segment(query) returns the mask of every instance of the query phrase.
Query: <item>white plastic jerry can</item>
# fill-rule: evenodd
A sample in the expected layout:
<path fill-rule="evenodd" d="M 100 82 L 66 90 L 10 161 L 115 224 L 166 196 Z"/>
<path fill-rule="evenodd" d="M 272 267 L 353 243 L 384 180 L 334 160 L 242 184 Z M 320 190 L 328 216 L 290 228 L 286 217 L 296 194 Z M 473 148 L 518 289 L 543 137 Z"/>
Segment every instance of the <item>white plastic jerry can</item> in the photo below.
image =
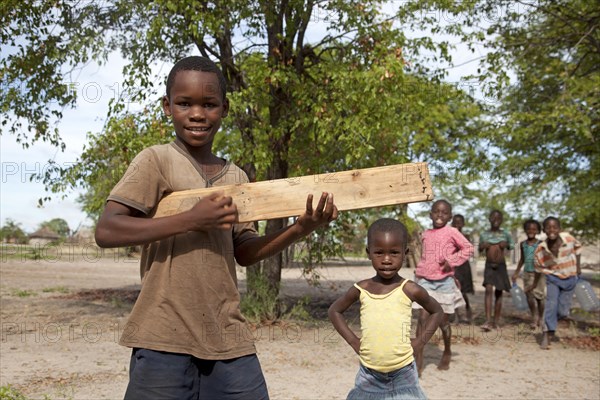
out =
<path fill-rule="evenodd" d="M 597 296 L 591 284 L 586 280 L 579 278 L 576 285 L 575 290 L 575 295 L 583 310 L 588 311 L 597 311 L 600 307 L 600 301 Z"/>
<path fill-rule="evenodd" d="M 510 290 L 510 292 L 513 305 L 516 309 L 520 311 L 525 311 L 529 309 L 528 304 L 526 296 L 523 290 L 515 282 Z"/>

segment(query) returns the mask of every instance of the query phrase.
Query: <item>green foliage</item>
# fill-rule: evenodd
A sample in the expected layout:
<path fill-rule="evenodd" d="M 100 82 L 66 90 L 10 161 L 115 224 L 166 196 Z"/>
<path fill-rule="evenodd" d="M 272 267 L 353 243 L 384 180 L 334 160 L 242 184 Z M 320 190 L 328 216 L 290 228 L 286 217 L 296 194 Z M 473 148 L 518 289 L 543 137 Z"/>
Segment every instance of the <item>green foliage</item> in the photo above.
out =
<path fill-rule="evenodd" d="M 23 297 L 21 298 L 35 296 L 38 294 L 36 292 L 31 290 L 13 289 L 11 292 L 12 296 Z"/>
<path fill-rule="evenodd" d="M 21 91 L 9 91 L 1 112 L 18 116 L 10 131 L 17 132 L 23 119 L 37 132 L 35 137 L 61 143 L 48 127 L 51 117 L 61 118 L 43 106 L 53 102 L 60 108 L 75 104 L 75 98 L 61 84 L 67 69 L 93 59 L 101 63 L 112 49 L 119 49 L 130 58 L 124 70 L 126 81 L 123 86 L 140 88 L 130 100 L 147 101 L 164 89 L 153 84 L 162 80 L 151 76 L 150 65 L 161 60 L 170 63 L 194 50 L 218 60 L 230 84 L 232 108 L 214 148 L 245 168 L 252 180 L 264 180 L 423 160 L 434 165 L 452 161 L 479 168 L 480 148 L 479 107 L 466 93 L 440 81 L 446 73 L 432 65 L 450 61 L 448 41 L 435 42 L 425 30 L 429 27 L 435 33 L 467 34 L 456 24 L 439 25 L 439 20 L 424 12 L 436 6 L 450 14 L 468 11 L 472 4 L 443 1 L 393 2 L 394 9 L 387 15 L 382 13 L 384 1 L 315 3 L 311 1 L 275 2 L 175 2 L 168 0 L 126 2 L 116 0 L 100 3 L 39 2 L 31 4 L 11 3 L 10 19 L 1 35 L 16 50 L 2 58 L 3 75 L 10 83 L 26 81 L 29 88 L 45 88 L 38 102 L 20 102 Z M 124 113 L 126 100 L 113 102 L 110 117 L 103 132 L 89 134 L 89 143 L 77 163 L 68 169 L 47 168 L 44 182 L 54 194 L 82 186 L 84 194 L 81 199 L 85 212 L 97 219 L 109 192 L 133 158 L 145 146 L 170 140 L 164 121 L 152 110 L 133 115 Z M 316 279 L 315 269 L 325 257 L 343 254 L 345 240 L 355 237 L 356 223 L 365 221 L 369 212 L 345 213 L 326 234 L 314 234 L 306 239 L 305 272 Z M 258 288 L 252 298 L 270 318 L 278 312 L 272 298 L 276 295 L 277 282 L 270 282 L 266 292 Z M 315 21 L 326 27 L 325 34 L 308 38 Z M 49 65 L 41 70 L 30 68 L 24 77 L 22 65 Z M 55 32 L 47 28 L 55 25 L 61 27 Z M 13 109 L 12 104 L 26 104 Z M 334 180 L 330 191 L 335 192 Z"/>
<path fill-rule="evenodd" d="M 427 35 L 408 37 L 401 27 L 418 19 L 422 29 L 429 24 L 438 32 L 447 31 L 428 18 L 421 19 L 423 7 L 430 7 L 429 2 L 401 3 L 387 14 L 382 13 L 382 1 L 317 3 L 300 1 L 283 4 L 275 2 L 232 2 L 181 4 L 172 1 L 158 0 L 131 3 L 118 1 L 104 2 L 100 8 L 94 1 L 71 7 L 61 2 L 19 6 L 14 15 L 18 21 L 24 8 L 35 8 L 36 15 L 52 14 L 54 24 L 65 27 L 59 40 L 64 44 L 73 41 L 75 45 L 53 55 L 68 66 L 91 57 L 100 63 L 111 49 L 119 49 L 130 58 L 124 70 L 126 81 L 123 86 L 140 88 L 132 97 L 112 103 L 111 117 L 102 133 L 89 135 L 89 143 L 75 166 L 64 170 L 58 166 L 46 169 L 45 184 L 54 193 L 63 193 L 73 187 L 85 188 L 81 201 L 90 216 L 97 217 L 108 192 L 136 152 L 145 146 L 170 139 L 152 110 L 133 115 L 123 113 L 127 100 L 147 101 L 164 89 L 153 84 L 162 80 L 152 76 L 149 66 L 158 61 L 172 62 L 194 49 L 219 61 L 230 84 L 232 108 L 214 148 L 244 167 L 253 179 L 262 180 L 420 160 L 439 162 L 474 158 L 476 147 L 463 145 L 476 140 L 478 130 L 471 121 L 481 111 L 470 97 L 451 85 L 440 83 L 445 72 L 431 67 L 431 62 L 450 61 L 447 42 L 436 43 Z M 38 46 L 56 38 L 33 25 L 24 30 L 10 25 L 6 35 L 39 34 L 37 41 L 24 41 L 27 45 Z M 3 68 L 12 71 L 25 56 L 35 60 L 35 52 L 3 59 Z M 98 36 L 86 30 L 86 40 L 74 36 L 73 25 L 102 27 Z M 30 81 L 42 80 L 52 87 L 65 70 L 55 67 L 52 80 L 45 75 L 31 75 Z M 309 37 L 310 27 L 318 22 L 329 29 L 322 35 Z M 460 12 L 466 9 L 451 2 L 440 2 L 439 6 L 451 12 Z M 60 105 L 71 104 L 54 96 L 52 100 Z"/>
<path fill-rule="evenodd" d="M 280 315 L 280 304 L 277 299 L 277 290 L 272 287 L 265 275 L 258 273 L 247 273 L 247 284 L 250 289 L 241 297 L 240 308 L 245 317 L 254 322 L 268 322 L 276 320 Z"/>
<path fill-rule="evenodd" d="M 71 165 L 66 168 L 48 168 L 46 173 L 44 182 L 53 193 L 65 193 L 74 188 L 80 187 L 85 189 L 79 200 L 85 212 L 95 220 L 99 217 L 104 207 L 105 202 L 111 190 L 123 175 L 133 158 L 143 149 L 152 145 L 173 141 L 171 131 L 158 109 L 146 109 L 139 113 L 116 116 L 109 119 L 104 130 L 99 133 L 88 133 L 88 143 L 84 148 L 80 157 Z"/>
<path fill-rule="evenodd" d="M 98 2 L 81 2 L 41 0 L 30 4 L 12 0 L 5 0 L 0 7 L 0 41 L 3 45 L 2 54 L 0 58 L 0 77 L 2 90 L 0 98 L 0 112 L 11 117 L 7 120 L 3 119 L 2 130 L 8 129 L 25 148 L 38 140 L 46 141 L 64 150 L 65 145 L 56 124 L 62 117 L 62 109 L 76 105 L 76 96 L 67 83 L 77 68 L 93 59 L 101 63 L 112 49 L 104 40 L 111 36 L 106 33 L 118 22 L 110 14 L 109 8 L 105 9 Z"/>
<path fill-rule="evenodd" d="M 10 385 L 4 385 L 0 386 L 0 400 L 25 400 L 27 399 L 22 393 L 15 389 Z"/>
<path fill-rule="evenodd" d="M 310 303 L 311 300 L 309 296 L 305 296 L 297 301 L 292 307 L 285 315 L 285 318 L 291 320 L 307 321 L 311 321 L 312 317 L 308 311 L 307 307 Z"/>
<path fill-rule="evenodd" d="M 9 218 L 7 218 L 4 223 L 0 229 L 0 241 L 11 243 L 20 244 L 27 243 L 28 239 L 27 235 L 23 231 L 20 224 Z"/>
<path fill-rule="evenodd" d="M 486 44 L 490 51 L 484 62 L 485 69 L 480 77 L 488 92 L 501 100 L 493 112 L 489 140 L 498 152 L 490 178 L 495 182 L 490 187 L 498 202 L 506 205 L 515 219 L 514 225 L 532 214 L 541 219 L 548 215 L 555 215 L 561 218 L 564 226 L 574 230 L 583 237 L 596 238 L 600 232 L 600 117 L 598 109 L 600 94 L 600 10 L 596 3 L 583 0 L 543 0 L 532 3 L 511 2 L 496 0 L 482 2 L 479 17 L 492 10 L 499 10 L 501 16 L 486 25 L 488 37 Z"/>
<path fill-rule="evenodd" d="M 60 218 L 56 218 L 46 221 L 40 224 L 40 228 L 47 228 L 51 230 L 59 235 L 64 239 L 64 238 L 68 237 L 71 231 L 67 223 L 64 219 Z"/>
<path fill-rule="evenodd" d="M 288 309 L 285 303 L 278 301 L 277 290 L 273 288 L 265 275 L 261 273 L 249 274 L 247 280 L 249 290 L 241 296 L 240 309 L 243 314 L 246 318 L 254 323 L 264 323 L 269 324 L 279 319 L 310 321 L 311 317 L 306 307 L 310 302 L 310 298 L 306 296 L 299 300 Z"/>
<path fill-rule="evenodd" d="M 590 336 L 595 337 L 599 337 L 600 335 L 600 328 L 598 327 L 589 327 L 588 326 L 587 331 L 589 335 Z"/>
<path fill-rule="evenodd" d="M 45 293 L 57 293 L 66 294 L 70 292 L 70 291 L 67 287 L 63 286 L 57 286 L 55 287 L 50 287 L 42 289 L 42 292 Z"/>

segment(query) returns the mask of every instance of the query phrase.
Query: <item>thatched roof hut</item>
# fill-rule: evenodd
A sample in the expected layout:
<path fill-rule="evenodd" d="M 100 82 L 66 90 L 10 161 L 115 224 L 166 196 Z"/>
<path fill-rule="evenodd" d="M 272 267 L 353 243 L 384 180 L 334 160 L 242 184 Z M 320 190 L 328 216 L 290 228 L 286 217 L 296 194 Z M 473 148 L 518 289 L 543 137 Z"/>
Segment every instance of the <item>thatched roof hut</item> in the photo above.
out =
<path fill-rule="evenodd" d="M 32 245 L 37 245 L 35 244 L 44 245 L 60 240 L 60 235 L 53 231 L 47 227 L 42 227 L 33 233 L 29 235 L 29 244 Z"/>

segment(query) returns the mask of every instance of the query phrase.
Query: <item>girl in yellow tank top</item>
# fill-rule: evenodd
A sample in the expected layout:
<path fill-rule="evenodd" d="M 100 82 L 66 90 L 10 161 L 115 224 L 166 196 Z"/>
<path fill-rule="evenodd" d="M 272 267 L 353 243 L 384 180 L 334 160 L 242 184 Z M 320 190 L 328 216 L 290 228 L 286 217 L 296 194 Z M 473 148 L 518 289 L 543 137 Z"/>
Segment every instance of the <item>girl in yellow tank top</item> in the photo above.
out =
<path fill-rule="evenodd" d="M 426 397 L 420 386 L 412 352 L 421 350 L 435 332 L 443 317 L 443 311 L 438 302 L 428 295 L 427 291 L 415 283 L 401 277 L 398 273 L 402 266 L 407 252 L 408 233 L 404 225 L 397 220 L 385 218 L 376 221 L 369 227 L 367 241 L 367 254 L 376 273 L 373 277 L 357 283 L 329 307 L 329 317 L 334 327 L 359 356 L 360 366 L 355 382 L 355 386 L 348 395 L 347 399 L 422 399 Z M 414 301 L 420 304 L 430 315 L 426 322 L 424 332 L 411 341 L 411 306 Z M 358 300 L 361 305 L 360 311 L 361 333 L 360 338 L 351 330 L 343 316 L 344 312 Z"/>

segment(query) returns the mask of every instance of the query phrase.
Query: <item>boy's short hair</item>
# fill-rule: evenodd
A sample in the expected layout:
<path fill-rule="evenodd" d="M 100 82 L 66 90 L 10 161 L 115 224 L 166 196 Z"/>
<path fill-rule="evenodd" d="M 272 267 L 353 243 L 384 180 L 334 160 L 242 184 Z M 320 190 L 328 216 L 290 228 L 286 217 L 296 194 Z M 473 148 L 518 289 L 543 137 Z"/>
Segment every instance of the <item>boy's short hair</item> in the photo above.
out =
<path fill-rule="evenodd" d="M 211 60 L 205 57 L 197 56 L 190 56 L 180 60 L 174 65 L 169 73 L 166 84 L 166 94 L 167 98 L 170 98 L 170 91 L 173 85 L 177 73 L 181 71 L 198 71 L 215 73 L 218 79 L 223 100 L 226 98 L 227 82 L 221 69 Z"/>
<path fill-rule="evenodd" d="M 442 203 L 446 204 L 449 208 L 451 213 L 452 211 L 452 204 L 448 201 L 444 199 L 439 199 L 434 202 L 431 207 L 431 210 L 433 210 L 433 209 L 437 204 Z"/>
<path fill-rule="evenodd" d="M 552 221 L 556 221 L 560 229 L 561 226 L 560 221 L 557 217 L 551 216 L 550 216 L 545 219 L 544 218 L 543 224 L 542 224 L 544 228 L 545 228 L 548 222 Z"/>
<path fill-rule="evenodd" d="M 373 234 L 381 232 L 396 232 L 400 233 L 401 239 L 403 243 L 403 248 L 406 249 L 408 242 L 408 231 L 404 224 L 399 221 L 395 219 L 389 218 L 382 218 L 377 220 L 370 225 L 368 229 L 367 238 L 367 246 L 369 246 Z"/>
<path fill-rule="evenodd" d="M 503 212 L 498 209 L 495 209 L 490 212 L 489 216 L 490 218 L 493 214 L 498 213 L 502 218 L 503 216 Z"/>
<path fill-rule="evenodd" d="M 526 231 L 528 225 L 533 224 L 537 226 L 538 232 L 540 232 L 542 231 L 542 227 L 540 223 L 537 220 L 533 219 L 527 219 L 523 224 L 523 230 Z"/>
<path fill-rule="evenodd" d="M 462 219 L 463 223 L 465 220 L 465 219 L 463 215 L 461 214 L 455 214 L 454 216 L 453 214 L 453 219 L 457 219 L 456 218 Z"/>

